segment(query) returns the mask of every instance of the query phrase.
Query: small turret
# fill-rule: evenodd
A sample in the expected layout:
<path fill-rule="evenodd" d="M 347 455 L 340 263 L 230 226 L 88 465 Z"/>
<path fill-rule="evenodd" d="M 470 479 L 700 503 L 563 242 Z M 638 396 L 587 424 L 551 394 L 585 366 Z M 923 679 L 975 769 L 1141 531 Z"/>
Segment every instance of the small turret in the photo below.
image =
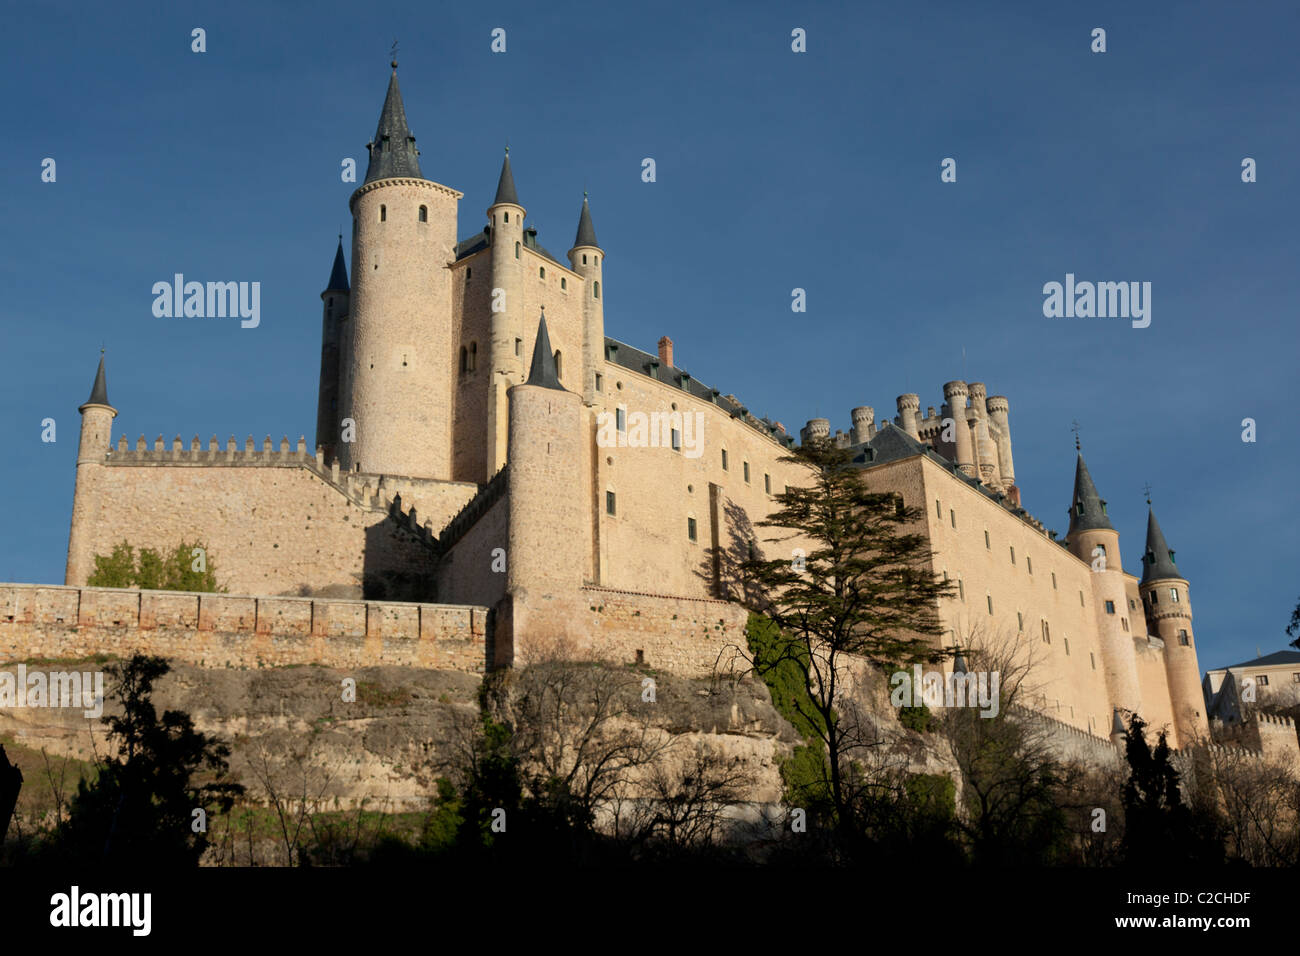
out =
<path fill-rule="evenodd" d="M 374 139 L 368 144 L 369 162 L 364 183 L 390 178 L 410 178 L 423 179 L 418 159 L 419 152 L 415 145 L 415 138 L 408 126 L 396 73 L 397 64 L 394 60 L 385 100 Z"/>
<path fill-rule="evenodd" d="M 315 445 L 322 450 L 325 460 L 331 460 L 335 457 L 339 426 L 340 380 L 348 365 L 342 353 L 345 339 L 344 326 L 349 313 L 350 289 L 340 234 L 335 256 L 326 289 L 321 293 L 322 305 L 322 329 L 321 360 L 318 395 L 318 408 Z"/>
<path fill-rule="evenodd" d="M 508 146 L 506 148 L 494 200 L 486 212 L 489 221 L 491 277 L 493 301 L 490 317 L 490 340 L 488 344 L 486 470 L 478 481 L 487 481 L 506 463 L 508 451 L 508 423 L 507 389 L 524 379 L 523 357 L 515 352 L 516 339 L 526 341 L 526 324 L 523 313 L 523 261 L 525 208 L 520 204 L 513 176 Z"/>
<path fill-rule="evenodd" d="M 978 477 L 975 465 L 973 443 L 967 412 L 968 385 L 963 381 L 955 380 L 944 384 L 943 389 L 948 408 L 947 415 L 953 419 L 955 436 L 954 461 L 963 473 L 972 477 Z"/>
<path fill-rule="evenodd" d="M 584 367 L 581 393 L 587 405 L 595 405 L 597 401 L 596 376 L 602 372 L 604 361 L 604 337 L 602 283 L 602 263 L 605 255 L 597 240 L 587 197 L 584 193 L 574 245 L 568 253 L 571 268 L 583 277 L 583 359 Z"/>
<path fill-rule="evenodd" d="M 917 419 L 917 414 L 919 410 L 919 395 L 912 393 L 897 396 L 896 402 L 899 427 L 912 438 L 919 440 L 919 427 Z"/>
<path fill-rule="evenodd" d="M 118 413 L 109 403 L 106 382 L 105 359 L 102 351 L 89 398 L 79 408 L 81 420 L 74 496 L 65 579 L 67 585 L 84 585 L 91 570 L 94 525 L 100 491 L 99 485 L 105 458 L 111 451 L 112 422 Z"/>

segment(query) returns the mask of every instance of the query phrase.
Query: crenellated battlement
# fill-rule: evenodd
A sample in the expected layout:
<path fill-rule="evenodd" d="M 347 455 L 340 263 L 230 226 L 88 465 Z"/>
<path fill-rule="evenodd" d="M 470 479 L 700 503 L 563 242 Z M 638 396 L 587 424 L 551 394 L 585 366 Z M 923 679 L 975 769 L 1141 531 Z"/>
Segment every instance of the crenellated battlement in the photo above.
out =
<path fill-rule="evenodd" d="M 474 498 L 469 501 L 448 523 L 437 537 L 439 549 L 444 552 L 452 547 L 502 496 L 508 488 L 508 465 L 502 467 Z"/>
<path fill-rule="evenodd" d="M 227 464 L 291 466 L 312 460 L 307 451 L 305 437 L 300 437 L 293 448 L 285 435 L 274 448 L 270 435 L 265 436 L 260 449 L 256 447 L 253 436 L 248 436 L 241 449 L 232 434 L 222 449 L 216 436 L 212 435 L 205 449 L 196 434 L 187 446 L 177 434 L 168 447 L 160 433 L 150 448 L 143 434 L 138 438 L 133 449 L 129 447 L 126 436 L 122 435 L 115 446 L 105 453 L 104 463 L 111 465 L 177 464 L 210 466 Z"/>

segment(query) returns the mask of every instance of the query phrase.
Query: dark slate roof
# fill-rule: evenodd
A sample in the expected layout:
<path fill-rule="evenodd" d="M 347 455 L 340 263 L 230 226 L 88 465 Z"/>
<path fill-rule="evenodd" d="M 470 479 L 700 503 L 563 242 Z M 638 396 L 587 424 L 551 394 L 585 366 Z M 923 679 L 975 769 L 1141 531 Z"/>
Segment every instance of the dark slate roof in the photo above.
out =
<path fill-rule="evenodd" d="M 754 418 L 740 403 L 723 396 L 720 392 L 693 378 L 688 372 L 676 367 L 663 367 L 657 354 L 648 353 L 606 336 L 605 341 L 605 356 L 607 360 L 640 374 L 647 375 L 678 388 L 697 398 L 710 402 L 727 412 L 734 418 L 741 418 L 752 427 L 786 447 L 792 447 L 795 442 L 793 437 L 777 430 L 775 426 L 763 419 Z"/>
<path fill-rule="evenodd" d="M 109 405 L 106 387 L 105 362 L 104 356 L 101 349 L 101 356 L 90 396 L 84 404 Z"/>
<path fill-rule="evenodd" d="M 1073 500 L 1069 510 L 1070 524 L 1067 534 L 1071 536 L 1077 531 L 1082 531 L 1102 529 L 1114 530 L 1105 511 L 1106 502 L 1100 496 L 1080 452 L 1077 458 Z"/>
<path fill-rule="evenodd" d="M 326 291 L 349 291 L 348 277 L 344 257 L 343 249 L 340 237 L 329 281 Z"/>
<path fill-rule="evenodd" d="M 507 150 L 501 171 L 498 185 L 493 204 L 508 203 L 520 206 L 514 182 L 507 147 Z"/>
<path fill-rule="evenodd" d="M 526 248 L 532 249 L 554 262 L 569 269 L 569 264 L 559 259 L 542 246 L 537 241 L 537 230 L 535 226 L 529 228 L 524 231 L 523 243 Z"/>
<path fill-rule="evenodd" d="M 590 214 L 588 199 L 584 196 L 574 247 L 586 246 L 599 247 Z"/>
<path fill-rule="evenodd" d="M 1168 548 L 1164 537 L 1152 510 L 1149 509 L 1145 552 L 1142 559 L 1144 567 L 1141 582 L 1145 584 L 1152 581 L 1171 578 L 1182 579 L 1174 561 L 1174 552 Z"/>
<path fill-rule="evenodd" d="M 564 390 L 559 381 L 555 358 L 550 342 L 544 315 L 540 319 L 529 376 L 525 384 L 535 386 L 560 390 Z"/>
<path fill-rule="evenodd" d="M 424 178 L 420 169 L 415 141 L 407 123 L 395 68 L 394 68 L 373 142 L 367 145 L 369 152 L 369 161 L 365 183 L 387 178 Z"/>
<path fill-rule="evenodd" d="M 975 490 L 996 502 L 1003 503 L 1005 495 L 992 489 L 960 470 L 956 463 L 942 456 L 929 445 L 918 440 L 891 422 L 885 421 L 879 427 L 875 435 L 867 442 L 849 447 L 855 454 L 852 460 L 855 465 L 867 468 L 920 455 L 924 455 Z M 1029 514 L 1021 509 L 1016 514 Z"/>
<path fill-rule="evenodd" d="M 1237 669 L 1255 667 L 1292 664 L 1300 664 L 1300 652 L 1292 651 L 1280 651 L 1265 656 L 1230 665 L 1228 669 Z"/>
<path fill-rule="evenodd" d="M 455 247 L 455 260 L 464 258 L 488 247 L 490 243 L 490 226 L 487 226 L 478 234 L 459 241 Z"/>

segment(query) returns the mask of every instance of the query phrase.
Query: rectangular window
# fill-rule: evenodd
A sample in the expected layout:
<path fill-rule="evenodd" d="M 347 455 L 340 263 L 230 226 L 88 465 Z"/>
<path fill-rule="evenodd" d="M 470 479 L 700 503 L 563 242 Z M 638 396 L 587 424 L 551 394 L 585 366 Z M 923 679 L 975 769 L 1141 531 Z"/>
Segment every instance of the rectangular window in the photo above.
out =
<path fill-rule="evenodd" d="M 1048 622 L 1044 619 L 1042 622 L 1042 631 L 1043 641 L 1046 643 L 1050 643 L 1050 630 Z"/>
<path fill-rule="evenodd" d="M 1269 682 L 1268 675 L 1258 675 L 1256 679 L 1258 686 L 1267 686 Z"/>
<path fill-rule="evenodd" d="M 987 595 L 986 597 L 989 615 L 993 614 L 993 603 L 991 597 L 991 595 Z"/>
<path fill-rule="evenodd" d="M 697 526 L 696 519 L 692 517 L 688 517 L 688 538 L 692 541 L 697 541 Z"/>
<path fill-rule="evenodd" d="M 989 532 L 985 529 L 984 534 L 986 549 L 991 549 L 991 546 Z"/>
<path fill-rule="evenodd" d="M 1018 631 L 1023 633 L 1023 615 L 1021 612 L 1017 612 L 1018 624 Z"/>
<path fill-rule="evenodd" d="M 958 579 L 959 595 L 960 599 L 963 603 L 965 602 L 964 583 L 962 579 Z"/>
<path fill-rule="evenodd" d="M 747 484 L 750 480 L 750 467 L 747 461 L 743 463 L 743 479 Z"/>
<path fill-rule="evenodd" d="M 1300 683 L 1300 672 L 1296 672 L 1292 674 L 1293 678 L 1293 683 Z"/>
<path fill-rule="evenodd" d="M 957 527 L 955 517 L 955 511 L 950 509 L 950 517 L 951 525 L 954 529 Z"/>
<path fill-rule="evenodd" d="M 942 512 L 940 500 L 936 498 L 936 517 L 940 519 L 942 518 Z"/>
<path fill-rule="evenodd" d="M 1013 566 L 1016 562 L 1015 559 L 1015 553 L 1014 546 L 1011 546 L 1009 550 L 1010 554 L 1010 561 Z"/>
<path fill-rule="evenodd" d="M 1126 616 L 1121 618 L 1122 629 L 1126 632 L 1128 631 L 1128 622 Z"/>
<path fill-rule="evenodd" d="M 771 484 L 770 475 L 766 474 L 765 473 L 764 478 L 765 492 L 769 494 L 771 493 Z"/>
<path fill-rule="evenodd" d="M 1033 574 L 1032 567 L 1032 559 L 1028 556 L 1026 556 L 1026 560 L 1027 572 L 1031 575 Z"/>
<path fill-rule="evenodd" d="M 514 353 L 517 357 L 521 355 L 522 347 L 522 339 L 516 337 L 514 348 Z"/>
<path fill-rule="evenodd" d="M 1135 603 L 1131 597 L 1128 601 L 1128 605 L 1130 610 L 1135 609 Z"/>
<path fill-rule="evenodd" d="M 1069 648 L 1068 637 L 1063 638 L 1064 653 L 1068 656 L 1069 654 Z"/>
<path fill-rule="evenodd" d="M 1187 631 L 1184 629 L 1179 629 L 1179 645 L 1186 646 L 1190 645 L 1190 640 Z"/>
<path fill-rule="evenodd" d="M 1081 589 L 1079 592 L 1080 605 L 1085 607 L 1084 597 Z"/>
<path fill-rule="evenodd" d="M 728 453 L 726 449 L 721 449 L 721 463 L 723 471 L 728 470 Z"/>
<path fill-rule="evenodd" d="M 616 498 L 615 493 L 611 491 L 606 491 L 606 514 L 612 516 L 616 515 Z"/>
<path fill-rule="evenodd" d="M 1113 615 L 1115 611 L 1114 601 L 1107 600 L 1105 603 L 1105 610 L 1107 614 Z"/>
<path fill-rule="evenodd" d="M 1157 604 L 1157 592 L 1154 590 L 1152 590 L 1149 595 L 1151 605 L 1154 606 Z"/>
<path fill-rule="evenodd" d="M 603 379 L 601 373 L 595 373 L 595 390 L 600 391 L 602 390 L 602 385 Z"/>
<path fill-rule="evenodd" d="M 1057 588 L 1057 582 L 1055 572 L 1052 572 L 1051 576 L 1053 589 L 1056 590 Z"/>
<path fill-rule="evenodd" d="M 673 450 L 680 452 L 681 450 L 681 432 L 676 429 L 671 429 L 671 445 Z"/>
<path fill-rule="evenodd" d="M 616 409 L 616 428 L 618 432 L 626 432 L 626 410 L 620 407 Z"/>
<path fill-rule="evenodd" d="M 1095 659 L 1095 654 L 1092 652 L 1090 652 L 1090 657 L 1091 669 L 1096 670 Z"/>
<path fill-rule="evenodd" d="M 1178 590 L 1175 588 L 1170 588 L 1170 598 L 1172 603 L 1178 603 L 1180 599 Z"/>

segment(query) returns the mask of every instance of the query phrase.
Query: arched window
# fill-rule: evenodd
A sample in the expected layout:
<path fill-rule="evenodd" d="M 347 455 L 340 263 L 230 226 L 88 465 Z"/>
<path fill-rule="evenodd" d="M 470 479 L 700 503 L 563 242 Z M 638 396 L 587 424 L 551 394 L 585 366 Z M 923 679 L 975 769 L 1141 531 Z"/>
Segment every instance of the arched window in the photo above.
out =
<path fill-rule="evenodd" d="M 598 300 L 600 297 L 600 286 L 599 281 L 594 281 L 594 298 Z"/>
<path fill-rule="evenodd" d="M 465 276 L 466 282 L 470 281 L 472 274 L 472 267 L 467 267 Z"/>
<path fill-rule="evenodd" d="M 584 265 L 588 264 L 587 263 L 587 254 L 583 254 L 582 259 Z"/>
<path fill-rule="evenodd" d="M 544 279 L 545 277 L 545 266 L 539 268 L 539 278 Z"/>
<path fill-rule="evenodd" d="M 520 251 L 521 247 L 520 242 L 517 241 L 515 244 L 515 258 L 518 259 L 520 258 Z"/>
<path fill-rule="evenodd" d="M 556 350 L 554 353 L 554 358 L 557 378 L 563 378 L 562 360 L 562 354 L 560 350 Z"/>
<path fill-rule="evenodd" d="M 386 221 L 386 205 L 381 204 L 379 212 L 379 221 L 383 222 Z"/>
<path fill-rule="evenodd" d="M 509 212 L 505 210 L 504 215 L 504 222 L 507 223 L 509 222 Z"/>
<path fill-rule="evenodd" d="M 561 290 L 567 290 L 567 280 L 565 276 L 561 276 Z"/>
<path fill-rule="evenodd" d="M 427 210 L 427 206 L 421 205 L 418 212 L 418 222 L 428 222 Z"/>

